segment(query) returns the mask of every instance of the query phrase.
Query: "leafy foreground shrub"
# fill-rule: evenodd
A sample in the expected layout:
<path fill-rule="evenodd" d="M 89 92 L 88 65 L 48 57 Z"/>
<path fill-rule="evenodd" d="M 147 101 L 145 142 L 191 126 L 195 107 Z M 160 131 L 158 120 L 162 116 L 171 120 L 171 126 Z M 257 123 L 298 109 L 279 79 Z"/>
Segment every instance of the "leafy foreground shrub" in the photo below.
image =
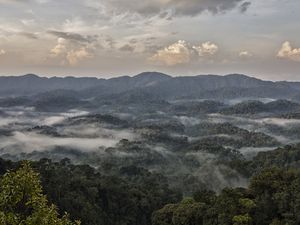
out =
<path fill-rule="evenodd" d="M 60 219 L 55 205 L 48 203 L 46 196 L 42 194 L 42 187 L 40 183 L 39 174 L 33 171 L 29 164 L 25 162 L 17 171 L 10 171 L 4 174 L 0 182 L 0 224 L 3 225 L 73 225 L 80 225 L 79 221 L 71 222 L 66 214 Z"/>

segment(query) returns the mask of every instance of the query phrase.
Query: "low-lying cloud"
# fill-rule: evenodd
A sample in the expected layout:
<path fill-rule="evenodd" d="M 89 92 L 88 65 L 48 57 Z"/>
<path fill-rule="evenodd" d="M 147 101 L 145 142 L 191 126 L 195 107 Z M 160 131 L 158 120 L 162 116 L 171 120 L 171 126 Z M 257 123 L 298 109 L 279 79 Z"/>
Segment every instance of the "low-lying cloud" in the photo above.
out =
<path fill-rule="evenodd" d="M 36 112 L 31 108 L 16 108 L 8 109 L 2 108 L 7 115 L 1 117 L 0 124 L 0 128 L 6 132 L 4 135 L 0 133 L 0 146 L 1 154 L 9 153 L 10 154 L 30 153 L 34 151 L 42 151 L 40 152 L 51 150 L 57 147 L 63 147 L 69 149 L 75 149 L 79 151 L 86 152 L 94 151 L 97 152 L 109 147 L 114 147 L 120 140 L 125 139 L 131 141 L 135 140 L 138 136 L 133 130 L 125 129 L 118 129 L 114 128 L 110 129 L 109 126 L 103 127 L 99 124 L 95 123 L 91 124 L 87 123 L 76 125 L 71 125 L 65 124 L 68 118 L 73 117 L 86 115 L 89 112 L 77 110 L 73 110 L 63 113 L 42 113 Z M 56 133 L 52 134 L 53 129 Z"/>
<path fill-rule="evenodd" d="M 55 147 L 65 147 L 78 150 L 85 151 L 97 151 L 101 147 L 111 147 L 117 144 L 119 140 L 113 138 L 90 138 L 68 137 L 53 137 L 39 134 L 35 133 L 23 132 L 14 132 L 13 136 L 8 137 L 0 138 L 0 148 L 2 149 L 2 153 L 10 153 L 18 151 L 26 153 L 30 153 L 34 151 L 44 151 L 53 149 Z"/>

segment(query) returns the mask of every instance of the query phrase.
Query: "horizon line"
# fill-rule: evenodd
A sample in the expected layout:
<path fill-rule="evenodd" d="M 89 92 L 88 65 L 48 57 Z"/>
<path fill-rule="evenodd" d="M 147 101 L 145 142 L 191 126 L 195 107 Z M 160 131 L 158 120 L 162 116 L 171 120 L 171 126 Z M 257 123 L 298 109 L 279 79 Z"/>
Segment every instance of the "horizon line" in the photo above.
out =
<path fill-rule="evenodd" d="M 126 75 L 128 74 L 123 75 L 119 75 L 111 77 L 106 77 L 102 75 L 97 76 L 97 75 L 91 75 L 86 76 L 82 75 L 77 76 L 67 75 L 63 76 L 57 75 L 42 75 L 35 73 L 30 73 L 32 72 L 22 74 L 10 75 L 0 75 L 0 78 L 11 78 L 16 77 L 16 78 L 20 77 L 31 76 L 36 76 L 36 77 L 49 79 L 54 78 L 63 78 L 61 79 L 68 78 L 80 79 L 85 78 L 92 78 L 96 79 L 101 80 L 101 79 L 106 80 L 114 79 L 124 77 L 134 78 L 135 77 L 143 74 L 152 73 L 164 75 L 168 76 L 172 78 L 178 78 L 185 77 L 187 78 L 205 76 L 210 76 L 223 77 L 235 75 L 244 76 L 255 79 L 264 81 L 281 82 L 300 82 L 300 80 L 271 80 L 259 78 L 253 75 L 249 75 L 241 73 L 235 73 L 217 74 L 207 73 L 209 74 L 204 74 L 186 75 L 188 76 L 182 75 L 174 75 L 167 73 L 156 71 L 144 71 L 136 74 Z"/>

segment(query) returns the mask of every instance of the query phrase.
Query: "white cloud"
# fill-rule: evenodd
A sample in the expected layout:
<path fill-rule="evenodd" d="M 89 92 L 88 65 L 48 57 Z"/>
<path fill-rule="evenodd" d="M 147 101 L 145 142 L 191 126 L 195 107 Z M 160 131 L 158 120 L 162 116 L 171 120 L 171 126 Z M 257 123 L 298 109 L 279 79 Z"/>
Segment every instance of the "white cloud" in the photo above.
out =
<path fill-rule="evenodd" d="M 82 60 L 93 57 L 93 54 L 89 52 L 89 50 L 87 46 L 82 46 L 78 47 L 73 44 L 75 43 L 69 43 L 67 39 L 62 38 L 58 38 L 57 40 L 57 44 L 54 48 L 50 50 L 50 56 L 54 58 L 57 57 L 62 58 L 63 62 L 62 63 L 63 65 L 67 61 L 68 64 L 74 66 L 76 65 Z"/>
<path fill-rule="evenodd" d="M 88 52 L 88 50 L 84 47 L 83 47 L 78 50 L 72 50 L 68 52 L 66 57 L 70 65 L 74 65 L 73 66 L 78 64 L 78 62 L 82 60 L 87 58 L 91 58 L 92 56 L 92 54 Z"/>
<path fill-rule="evenodd" d="M 239 52 L 239 57 L 246 59 L 244 58 L 250 58 L 254 55 L 250 52 L 245 50 Z"/>
<path fill-rule="evenodd" d="M 188 63 L 195 59 L 199 58 L 203 59 L 210 58 L 217 53 L 218 49 L 219 49 L 217 45 L 213 43 L 209 42 L 205 42 L 197 46 L 193 46 L 185 41 L 183 40 L 179 40 L 179 41 L 163 49 L 156 51 L 158 52 L 148 59 L 152 62 L 154 62 L 162 64 L 169 66 L 173 66 L 175 65 Z"/>
<path fill-rule="evenodd" d="M 219 47 L 215 44 L 208 41 L 203 43 L 198 46 L 193 46 L 193 50 L 194 48 L 197 52 L 199 56 L 211 56 L 215 54 L 216 54 L 219 49 Z"/>
<path fill-rule="evenodd" d="M 91 25 L 86 24 L 80 17 L 76 17 L 71 19 L 66 19 L 64 22 L 62 26 L 63 31 L 68 32 L 78 33 L 87 32 L 91 31 Z"/>
<path fill-rule="evenodd" d="M 182 40 L 179 40 L 179 41 L 163 49 L 157 51 L 157 53 L 150 58 L 151 61 L 160 62 L 166 65 L 170 66 L 187 63 L 190 61 L 191 55 L 192 54 L 189 47 L 187 42 Z"/>
<path fill-rule="evenodd" d="M 287 59 L 294 61 L 300 62 L 300 48 L 295 48 L 293 49 L 290 42 L 288 41 L 287 41 L 283 43 L 282 46 L 277 55 L 277 57 Z"/>
<path fill-rule="evenodd" d="M 6 53 L 6 51 L 2 49 L 0 49 L 0 56 L 3 55 L 7 54 Z"/>
<path fill-rule="evenodd" d="M 21 19 L 20 21 L 23 25 L 28 26 L 30 26 L 35 25 L 36 21 L 33 19 Z"/>
<path fill-rule="evenodd" d="M 65 53 L 67 49 L 66 45 L 67 43 L 66 39 L 62 38 L 58 38 L 57 40 L 57 44 L 54 48 L 50 50 L 51 55 L 54 56 L 58 56 Z"/>

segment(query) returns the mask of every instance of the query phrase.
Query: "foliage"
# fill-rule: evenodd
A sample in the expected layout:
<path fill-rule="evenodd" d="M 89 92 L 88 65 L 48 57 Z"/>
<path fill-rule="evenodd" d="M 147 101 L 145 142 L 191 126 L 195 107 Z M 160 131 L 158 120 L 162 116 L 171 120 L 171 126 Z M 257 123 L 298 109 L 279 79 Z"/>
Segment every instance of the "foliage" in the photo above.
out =
<path fill-rule="evenodd" d="M 192 199 L 183 199 L 179 204 L 167 205 L 162 209 L 158 211 L 153 214 L 153 225 L 190 225 L 197 224 L 202 225 L 203 223 L 204 217 L 203 219 L 205 208 L 205 204 L 197 202 Z"/>
<path fill-rule="evenodd" d="M 91 167 L 84 165 L 72 165 L 68 159 L 55 163 L 48 159 L 44 159 L 37 162 L 31 162 L 34 169 L 40 173 L 41 179 L 41 183 L 44 188 L 44 192 L 47 196 L 50 202 L 58 206 L 58 213 L 63 214 L 66 210 L 70 215 L 70 219 L 80 219 L 82 224 L 95 225 L 150 225 L 152 212 L 162 207 L 168 203 L 175 203 L 181 199 L 180 193 L 169 188 L 165 178 L 159 174 L 153 174 L 144 169 L 134 167 L 125 167 L 121 169 L 119 176 L 108 175 L 104 176 Z M 8 161 L 0 160 L 0 173 L 8 169 L 17 167 L 18 163 L 13 163 Z"/>
<path fill-rule="evenodd" d="M 25 225 L 66 225 L 79 224 L 79 222 L 74 223 L 69 220 L 67 215 L 65 215 L 60 219 L 56 208 L 54 204 L 49 205 L 45 195 L 42 194 L 42 188 L 39 179 L 39 174 L 33 171 L 29 164 L 25 162 L 16 172 L 10 171 L 5 174 L 1 180 L 0 195 L 0 218 L 1 224 L 14 225 L 24 224 Z"/>
<path fill-rule="evenodd" d="M 248 189 L 236 188 L 237 189 L 225 188 L 219 195 L 206 191 L 200 191 L 194 194 L 194 200 L 189 199 L 186 203 L 182 202 L 178 204 L 168 205 L 153 213 L 153 225 L 171 225 L 176 224 L 175 221 L 181 221 L 177 224 L 208 225 L 295 225 L 300 224 L 300 171 L 273 168 L 269 168 L 260 172 L 252 178 Z"/>
<path fill-rule="evenodd" d="M 35 221 L 44 216 L 51 221 L 55 219 L 63 224 L 72 223 L 65 217 L 59 219 L 58 215 L 68 211 L 71 219 L 80 219 L 82 224 L 95 225 L 202 225 L 300 225 L 300 172 L 297 168 L 298 162 L 298 145 L 278 149 L 272 152 L 261 153 L 251 161 L 243 161 L 238 157 L 232 157 L 232 159 L 240 162 L 239 166 L 247 171 L 252 177 L 248 188 L 226 188 L 218 193 L 202 189 L 194 193 L 192 197 L 181 199 L 180 193 L 169 188 L 168 182 L 164 176 L 135 166 L 128 166 L 120 168 L 106 167 L 106 175 L 101 174 L 94 168 L 84 165 L 72 165 L 68 159 L 57 162 L 45 159 L 32 163 L 33 168 L 40 173 L 42 185 L 49 201 L 59 207 L 58 213 L 54 206 L 48 206 L 46 198 L 42 194 L 37 174 L 25 164 L 22 169 L 4 175 L 1 182 L 1 218 L 3 224 L 19 224 L 19 220 L 28 220 L 27 224 L 43 224 Z M 10 193 L 6 187 L 11 187 L 15 194 L 20 192 L 19 185 L 12 185 L 20 182 L 28 186 L 26 201 L 20 200 L 22 195 L 17 195 L 13 198 L 2 197 Z M 0 160 L 0 173 L 4 173 L 8 168 L 12 169 L 18 167 L 19 163 L 13 163 L 8 161 Z M 110 175 L 109 170 L 115 171 Z M 17 174 L 20 179 L 16 181 Z"/>

